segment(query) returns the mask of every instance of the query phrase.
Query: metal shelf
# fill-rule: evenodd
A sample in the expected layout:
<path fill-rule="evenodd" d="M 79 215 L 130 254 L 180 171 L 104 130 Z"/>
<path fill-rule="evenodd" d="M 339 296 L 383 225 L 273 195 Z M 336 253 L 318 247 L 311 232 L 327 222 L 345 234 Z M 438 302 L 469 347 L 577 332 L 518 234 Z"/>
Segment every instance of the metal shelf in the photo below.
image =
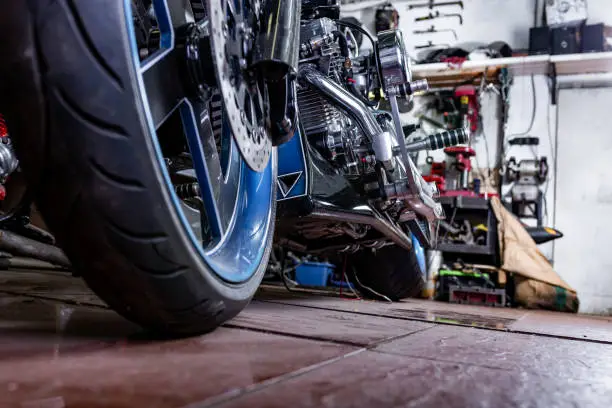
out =
<path fill-rule="evenodd" d="M 540 55 L 504 58 L 476 61 L 466 61 L 458 67 L 447 63 L 418 64 L 412 65 L 412 72 L 415 79 L 426 78 L 435 85 L 443 85 L 486 72 L 490 75 L 505 67 L 515 76 L 536 75 L 551 73 L 553 65 L 558 75 L 600 74 L 612 72 L 612 52 L 597 53 L 572 54 L 564 55 Z"/>
<path fill-rule="evenodd" d="M 612 52 L 603 52 L 601 53 L 571 54 L 567 55 L 558 55 L 550 56 L 551 63 L 555 64 L 557 75 L 569 75 L 582 74 L 601 73 L 612 72 Z"/>
<path fill-rule="evenodd" d="M 460 244 L 452 244 L 442 243 L 437 245 L 435 249 L 446 253 L 463 254 L 486 255 L 495 255 L 495 247 L 491 245 Z"/>

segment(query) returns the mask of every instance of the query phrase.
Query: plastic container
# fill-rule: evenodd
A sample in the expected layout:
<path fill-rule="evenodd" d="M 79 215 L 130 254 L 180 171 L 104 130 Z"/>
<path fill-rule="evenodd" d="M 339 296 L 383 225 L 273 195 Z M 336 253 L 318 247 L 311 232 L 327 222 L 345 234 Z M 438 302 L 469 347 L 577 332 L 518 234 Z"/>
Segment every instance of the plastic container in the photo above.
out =
<path fill-rule="evenodd" d="M 327 286 L 330 277 L 335 267 L 334 265 L 328 263 L 312 262 L 304 262 L 297 267 L 295 273 L 295 280 L 299 285 L 308 286 L 323 287 Z"/>

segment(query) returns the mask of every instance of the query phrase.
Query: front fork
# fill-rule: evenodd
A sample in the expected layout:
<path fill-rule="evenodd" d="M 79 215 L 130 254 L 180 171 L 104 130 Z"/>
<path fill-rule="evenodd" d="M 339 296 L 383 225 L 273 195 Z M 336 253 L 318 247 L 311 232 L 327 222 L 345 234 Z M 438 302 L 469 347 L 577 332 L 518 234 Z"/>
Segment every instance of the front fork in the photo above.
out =
<path fill-rule="evenodd" d="M 272 138 L 272 144 L 276 146 L 289 141 L 297 129 L 297 104 L 296 97 L 297 73 L 299 54 L 299 41 L 301 10 L 301 0 L 263 0 L 261 7 L 262 23 L 257 40 L 252 67 L 265 79 L 268 97 L 267 127 Z"/>

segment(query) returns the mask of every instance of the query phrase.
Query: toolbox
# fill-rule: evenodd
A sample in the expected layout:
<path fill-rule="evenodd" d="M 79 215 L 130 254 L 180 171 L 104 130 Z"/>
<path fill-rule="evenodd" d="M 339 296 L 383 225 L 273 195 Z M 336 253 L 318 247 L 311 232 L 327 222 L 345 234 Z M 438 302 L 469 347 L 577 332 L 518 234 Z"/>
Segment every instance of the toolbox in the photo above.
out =
<path fill-rule="evenodd" d="M 488 306 L 499 307 L 504 307 L 506 304 L 506 294 L 505 289 L 494 289 L 478 287 L 469 287 L 450 285 L 449 288 L 449 302 L 463 304 Z"/>
<path fill-rule="evenodd" d="M 453 287 L 474 287 L 495 289 L 495 285 L 491 279 L 490 274 L 481 272 L 478 270 L 470 270 L 464 271 L 457 268 L 445 268 L 447 267 L 439 269 L 435 286 L 435 300 L 446 301 L 450 301 L 450 288 Z"/>

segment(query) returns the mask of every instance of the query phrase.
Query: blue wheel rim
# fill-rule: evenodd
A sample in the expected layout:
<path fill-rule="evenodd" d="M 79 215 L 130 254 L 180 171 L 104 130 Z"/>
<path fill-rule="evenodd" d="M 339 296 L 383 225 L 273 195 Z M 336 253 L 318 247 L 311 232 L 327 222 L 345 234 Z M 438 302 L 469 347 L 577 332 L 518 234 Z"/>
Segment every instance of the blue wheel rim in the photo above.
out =
<path fill-rule="evenodd" d="M 416 235 L 412 234 L 411 239 L 413 247 L 413 250 L 417 259 L 417 262 L 419 266 L 421 274 L 424 276 L 426 275 L 426 266 L 425 253 L 423 248 L 421 244 L 415 236 Z"/>
<path fill-rule="evenodd" d="M 134 32 L 131 4 L 129 0 L 124 0 L 124 6 L 133 62 L 151 138 L 152 143 L 174 206 L 194 246 L 210 269 L 220 278 L 231 283 L 247 282 L 258 270 L 263 260 L 272 221 L 273 191 L 275 158 L 273 157 L 263 171 L 257 172 L 250 169 L 240 155 L 225 118 L 221 134 L 222 144 L 230 147 L 223 152 L 224 157 L 220 157 L 216 150 L 208 106 L 196 99 L 191 99 L 170 87 L 171 95 L 160 102 L 152 97 L 160 91 L 149 86 L 163 75 L 173 75 L 161 70 L 175 54 L 174 26 L 179 26 L 184 15 L 182 0 L 152 0 L 160 31 L 160 49 L 141 62 Z M 176 110 L 180 115 L 184 133 L 194 166 L 195 174 L 200 187 L 203 206 L 202 216 L 206 218 L 206 226 L 212 238 L 203 245 L 197 230 L 185 212 L 185 206 L 175 193 L 157 136 L 157 130 Z"/>

